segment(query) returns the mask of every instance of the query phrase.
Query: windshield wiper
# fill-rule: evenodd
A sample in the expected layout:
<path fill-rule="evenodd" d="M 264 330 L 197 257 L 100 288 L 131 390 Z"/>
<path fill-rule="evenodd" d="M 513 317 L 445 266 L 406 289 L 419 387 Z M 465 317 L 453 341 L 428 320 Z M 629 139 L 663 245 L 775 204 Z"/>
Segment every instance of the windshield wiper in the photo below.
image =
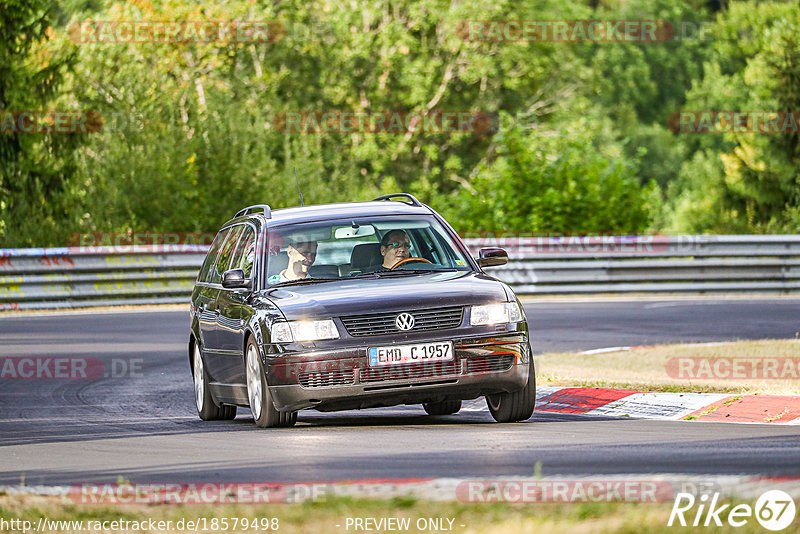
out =
<path fill-rule="evenodd" d="M 372 277 L 376 278 L 398 276 L 410 274 L 438 273 L 443 272 L 455 272 L 458 270 L 454 268 L 439 268 L 435 269 L 411 269 L 381 270 L 368 273 L 363 273 L 349 277 L 350 279 L 355 278 L 363 278 Z"/>
<path fill-rule="evenodd" d="M 377 271 L 374 272 L 364 273 L 348 276 L 341 279 L 345 280 L 348 280 L 362 278 L 378 278 Z"/>
<path fill-rule="evenodd" d="M 284 281 L 269 285 L 267 289 L 292 285 L 302 285 L 318 283 L 340 280 L 342 278 L 300 278 L 302 279 Z"/>

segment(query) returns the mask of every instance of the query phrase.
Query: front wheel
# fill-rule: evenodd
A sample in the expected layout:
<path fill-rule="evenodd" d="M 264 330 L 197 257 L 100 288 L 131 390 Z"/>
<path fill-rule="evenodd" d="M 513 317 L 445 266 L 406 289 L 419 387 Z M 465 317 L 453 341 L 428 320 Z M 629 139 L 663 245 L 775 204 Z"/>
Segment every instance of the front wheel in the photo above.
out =
<path fill-rule="evenodd" d="M 193 371 L 194 387 L 196 406 L 200 418 L 205 421 L 210 420 L 231 420 L 235 418 L 236 414 L 236 406 L 215 404 L 211 396 L 208 386 L 208 377 L 205 371 L 202 356 L 199 348 L 199 344 L 195 341 L 193 356 Z"/>
<path fill-rule="evenodd" d="M 498 422 L 504 423 L 509 422 L 525 421 L 531 417 L 534 410 L 536 398 L 535 375 L 535 366 L 531 355 L 529 363 L 528 374 L 528 381 L 525 387 L 518 391 L 509 393 L 507 392 L 490 395 L 486 395 L 486 399 L 489 410 L 493 418 Z"/>
<path fill-rule="evenodd" d="M 249 403 L 255 424 L 261 428 L 282 427 L 292 427 L 296 422 L 298 412 L 280 412 L 274 406 L 269 390 L 257 345 L 252 338 L 248 341 L 246 356 L 247 391 Z"/>

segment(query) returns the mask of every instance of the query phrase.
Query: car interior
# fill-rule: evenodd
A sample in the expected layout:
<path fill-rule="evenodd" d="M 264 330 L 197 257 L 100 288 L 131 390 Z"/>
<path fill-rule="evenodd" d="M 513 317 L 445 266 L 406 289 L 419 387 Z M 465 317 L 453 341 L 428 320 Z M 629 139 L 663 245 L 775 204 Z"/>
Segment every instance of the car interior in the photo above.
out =
<path fill-rule="evenodd" d="M 467 269 L 467 263 L 454 257 L 449 245 L 442 238 L 428 223 L 399 223 L 386 221 L 380 227 L 376 224 L 356 226 L 327 226 L 307 229 L 301 234 L 286 233 L 276 240 L 281 245 L 270 247 L 266 274 L 267 278 L 280 273 L 288 267 L 287 243 L 305 240 L 314 240 L 318 242 L 316 261 L 309 269 L 309 276 L 315 278 L 341 278 L 378 270 L 384 261 L 380 253 L 380 240 L 388 232 L 402 228 L 408 236 L 411 244 L 410 255 L 428 260 L 434 266 Z"/>

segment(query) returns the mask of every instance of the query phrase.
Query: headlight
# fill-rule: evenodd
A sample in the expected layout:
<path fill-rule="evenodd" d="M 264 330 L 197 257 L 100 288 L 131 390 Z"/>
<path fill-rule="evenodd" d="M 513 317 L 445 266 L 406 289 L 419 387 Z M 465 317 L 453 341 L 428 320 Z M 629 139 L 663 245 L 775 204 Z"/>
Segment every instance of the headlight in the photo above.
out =
<path fill-rule="evenodd" d="M 271 330 L 271 343 L 288 343 L 293 341 L 291 330 L 288 322 L 277 322 L 272 325 Z"/>
<path fill-rule="evenodd" d="M 485 325 L 518 322 L 522 320 L 522 314 L 518 304 L 515 302 L 508 302 L 504 303 L 500 303 L 477 306 L 472 306 L 471 311 L 470 324 L 474 326 L 477 325 Z"/>
<path fill-rule="evenodd" d="M 274 323 L 271 328 L 271 339 L 273 343 L 286 343 L 294 341 L 300 342 L 333 339 L 339 338 L 338 330 L 334 322 L 330 318 L 325 320 L 278 322 Z"/>

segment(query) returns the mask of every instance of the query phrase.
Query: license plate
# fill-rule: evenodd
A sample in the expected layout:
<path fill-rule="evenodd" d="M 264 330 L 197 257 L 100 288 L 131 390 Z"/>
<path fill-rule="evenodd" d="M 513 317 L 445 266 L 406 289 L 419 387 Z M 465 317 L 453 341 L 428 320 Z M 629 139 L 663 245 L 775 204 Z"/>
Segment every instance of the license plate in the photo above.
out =
<path fill-rule="evenodd" d="M 368 349 L 369 363 L 371 367 L 395 365 L 400 364 L 437 361 L 447 361 L 453 359 L 453 343 L 449 341 L 448 342 L 426 343 L 421 344 L 374 347 Z"/>

